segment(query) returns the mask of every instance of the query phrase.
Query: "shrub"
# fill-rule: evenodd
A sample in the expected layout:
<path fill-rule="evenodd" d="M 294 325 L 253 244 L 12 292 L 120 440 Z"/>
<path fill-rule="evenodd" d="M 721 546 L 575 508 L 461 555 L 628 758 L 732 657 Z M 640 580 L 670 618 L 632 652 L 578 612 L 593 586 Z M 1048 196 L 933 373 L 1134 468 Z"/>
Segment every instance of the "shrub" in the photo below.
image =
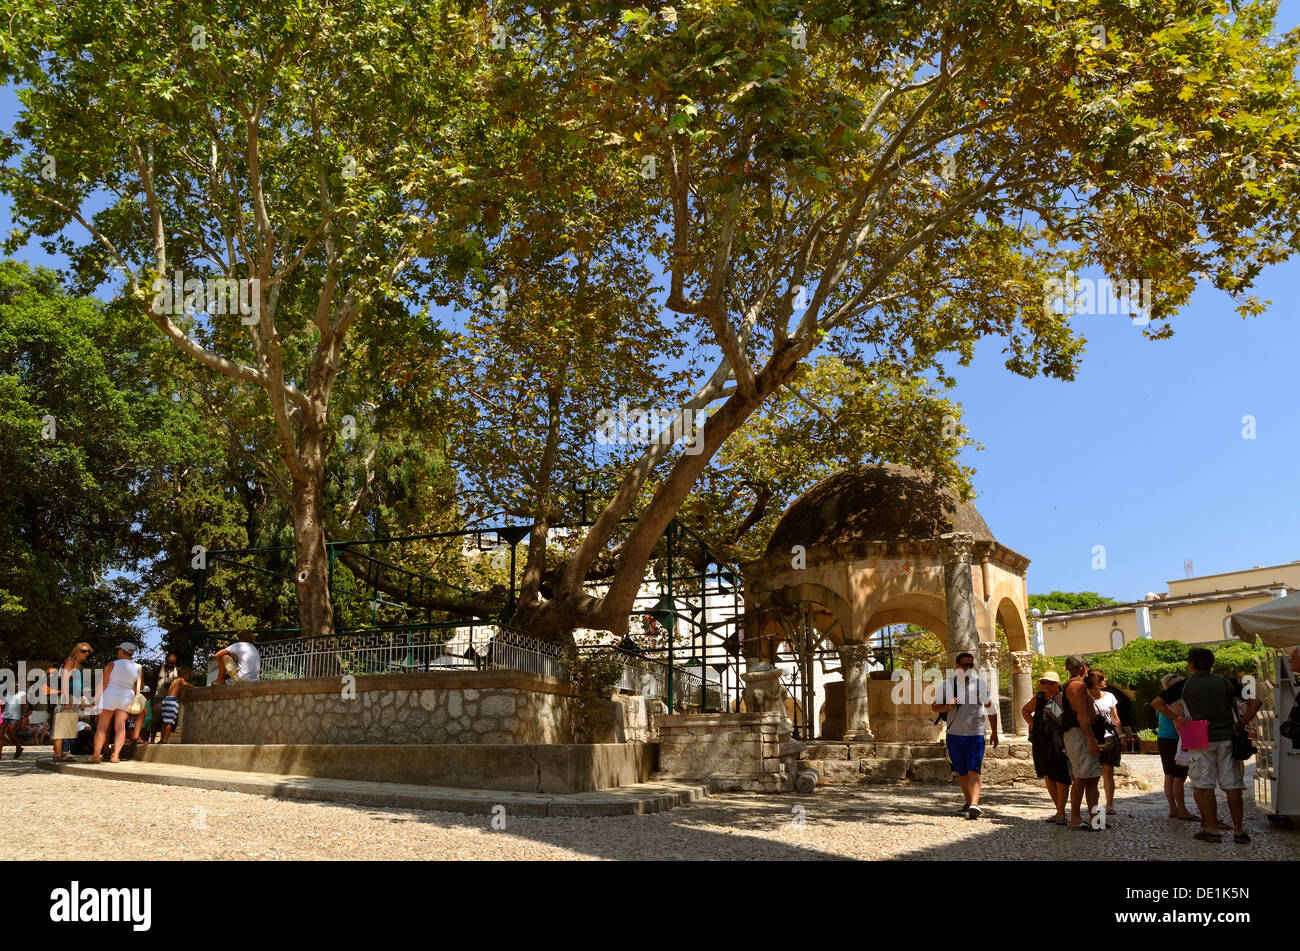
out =
<path fill-rule="evenodd" d="M 593 743 L 596 718 L 599 712 L 610 699 L 613 687 L 617 684 L 621 675 L 623 660 L 615 651 L 604 649 L 579 652 L 573 645 L 569 645 L 566 660 L 571 682 L 577 689 L 574 727 L 577 741 L 581 743 Z"/>

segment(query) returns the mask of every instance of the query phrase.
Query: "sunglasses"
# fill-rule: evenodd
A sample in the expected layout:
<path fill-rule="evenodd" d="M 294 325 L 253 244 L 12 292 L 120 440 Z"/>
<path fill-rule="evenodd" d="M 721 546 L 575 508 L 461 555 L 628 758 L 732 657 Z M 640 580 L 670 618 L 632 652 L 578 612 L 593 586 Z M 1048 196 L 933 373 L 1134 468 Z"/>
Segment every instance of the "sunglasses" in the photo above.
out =
<path fill-rule="evenodd" d="M 974 664 L 969 662 L 964 662 L 957 665 L 960 668 L 965 669 L 969 669 L 973 668 Z"/>

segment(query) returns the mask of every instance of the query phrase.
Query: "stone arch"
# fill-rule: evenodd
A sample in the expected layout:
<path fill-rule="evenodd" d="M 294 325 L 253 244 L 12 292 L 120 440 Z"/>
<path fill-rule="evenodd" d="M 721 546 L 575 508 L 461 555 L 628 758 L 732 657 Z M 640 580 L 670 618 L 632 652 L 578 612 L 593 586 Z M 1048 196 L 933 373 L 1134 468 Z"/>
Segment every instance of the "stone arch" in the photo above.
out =
<path fill-rule="evenodd" d="M 787 603 L 794 604 L 805 602 L 819 605 L 826 609 L 826 615 L 836 623 L 827 624 L 825 628 L 818 626 L 818 630 L 824 630 L 837 647 L 849 640 L 854 640 L 853 613 L 847 601 L 834 591 L 822 585 L 814 583 L 801 583 L 780 589 L 780 598 Z"/>
<path fill-rule="evenodd" d="M 942 597 L 926 592 L 913 592 L 894 596 L 881 605 L 866 621 L 862 636 L 864 642 L 869 635 L 887 625 L 912 623 L 925 628 L 946 641 L 947 635 L 946 607 Z"/>
<path fill-rule="evenodd" d="M 1006 635 L 1010 651 L 1015 652 L 1027 651 L 1031 649 L 1023 612 L 1020 608 L 1010 597 L 1004 596 L 998 601 L 995 616 L 997 623 L 1000 623 Z"/>

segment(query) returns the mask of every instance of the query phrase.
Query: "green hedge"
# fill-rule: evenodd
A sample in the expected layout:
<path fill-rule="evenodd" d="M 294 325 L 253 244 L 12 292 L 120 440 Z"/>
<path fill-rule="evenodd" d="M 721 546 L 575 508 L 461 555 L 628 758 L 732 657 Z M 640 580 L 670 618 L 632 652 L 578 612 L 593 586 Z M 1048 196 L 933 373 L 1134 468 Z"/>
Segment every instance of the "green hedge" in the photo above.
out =
<path fill-rule="evenodd" d="M 1126 690 L 1135 701 L 1138 726 L 1155 728 L 1157 719 L 1149 704 L 1160 691 L 1162 678 L 1170 673 L 1187 674 L 1186 658 L 1190 646 L 1200 646 L 1211 650 L 1215 656 L 1214 672 L 1231 676 L 1258 672 L 1257 660 L 1268 657 L 1270 651 L 1257 642 L 1254 646 L 1235 640 L 1197 645 L 1189 645 L 1180 641 L 1137 639 L 1118 650 L 1090 655 L 1090 666 L 1100 667 L 1107 674 L 1108 682 Z M 1059 668 L 1044 665 L 1044 669 L 1056 669 L 1065 677 L 1064 658 L 1042 658 L 1060 663 Z M 1035 677 L 1038 670 L 1036 657 Z"/>

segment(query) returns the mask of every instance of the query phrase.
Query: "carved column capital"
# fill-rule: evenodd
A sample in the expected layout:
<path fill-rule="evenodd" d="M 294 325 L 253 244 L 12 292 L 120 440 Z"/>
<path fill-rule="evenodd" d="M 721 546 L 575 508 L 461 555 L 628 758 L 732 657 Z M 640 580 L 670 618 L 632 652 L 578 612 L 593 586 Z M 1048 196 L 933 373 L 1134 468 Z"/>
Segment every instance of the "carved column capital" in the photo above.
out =
<path fill-rule="evenodd" d="M 939 540 L 943 549 L 945 557 L 955 556 L 969 562 L 972 551 L 974 539 L 973 533 L 967 532 L 952 532 L 940 535 Z"/>
<path fill-rule="evenodd" d="M 1033 651 L 1014 651 L 1010 653 L 1012 665 L 1012 670 L 1013 674 L 1028 674 L 1032 673 L 1032 669 L 1033 659 L 1035 655 Z"/>
<path fill-rule="evenodd" d="M 842 664 L 859 665 L 870 661 L 871 649 L 868 644 L 854 643 L 840 645 L 837 649 Z"/>

